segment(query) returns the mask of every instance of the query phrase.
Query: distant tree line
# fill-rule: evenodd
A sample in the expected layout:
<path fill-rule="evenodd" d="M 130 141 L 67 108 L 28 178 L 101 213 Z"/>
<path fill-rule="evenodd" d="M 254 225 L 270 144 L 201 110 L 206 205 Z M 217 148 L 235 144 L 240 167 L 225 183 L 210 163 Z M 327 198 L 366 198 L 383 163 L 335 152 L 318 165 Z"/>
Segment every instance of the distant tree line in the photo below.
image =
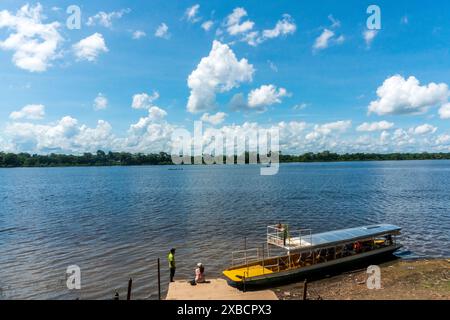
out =
<path fill-rule="evenodd" d="M 123 152 L 110 152 L 106 153 L 100 150 L 96 154 L 89 153 L 85 153 L 81 155 L 75 155 L 55 154 L 43 155 L 24 153 L 8 153 L 0 152 L 0 167 L 53 167 L 76 166 L 128 166 L 151 165 L 169 165 L 173 164 L 170 154 L 164 152 L 147 154 L 139 153 L 134 154 Z M 307 153 L 300 155 L 288 155 L 280 154 L 280 162 L 284 163 L 295 162 L 329 162 L 352 161 L 378 161 L 401 160 L 441 160 L 446 159 L 450 160 L 450 153 L 394 153 L 388 154 L 366 153 L 339 154 L 326 151 L 318 153 Z M 245 157 L 247 163 L 250 161 L 248 152 Z M 257 157 L 259 163 L 259 154 Z M 235 162 L 237 158 L 235 155 Z"/>
<path fill-rule="evenodd" d="M 280 162 L 329 162 L 362 161 L 384 161 L 407 160 L 450 160 L 450 153 L 392 153 L 388 154 L 370 153 L 350 153 L 342 154 L 332 153 L 328 151 L 317 153 L 307 153 L 300 155 L 280 155 Z"/>

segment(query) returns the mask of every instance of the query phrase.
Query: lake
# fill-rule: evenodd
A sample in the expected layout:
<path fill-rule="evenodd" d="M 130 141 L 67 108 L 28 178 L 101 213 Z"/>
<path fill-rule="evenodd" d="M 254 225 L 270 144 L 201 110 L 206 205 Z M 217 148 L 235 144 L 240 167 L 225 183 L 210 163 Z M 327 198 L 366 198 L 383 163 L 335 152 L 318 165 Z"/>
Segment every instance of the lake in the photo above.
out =
<path fill-rule="evenodd" d="M 405 246 L 400 255 L 407 257 L 450 257 L 450 161 L 400 161 L 396 162 L 373 162 L 282 164 L 276 176 L 260 176 L 258 166 L 184 166 L 182 171 L 170 166 L 63 168 L 32 168 L 0 169 L 0 299 L 111 299 L 116 288 L 125 299 L 128 278 L 133 278 L 133 299 L 153 299 L 157 297 L 156 259 L 161 257 L 162 281 L 166 290 L 168 279 L 167 253 L 172 246 L 177 248 L 177 279 L 192 277 L 196 262 L 205 264 L 207 276 L 214 277 L 230 264 L 232 250 L 243 249 L 246 237 L 248 247 L 261 247 L 265 240 L 266 226 L 280 222 L 289 223 L 292 228 L 312 228 L 314 232 L 379 223 L 391 223 L 403 227 L 401 241 Z M 70 292 L 66 286 L 66 267 L 77 264 L 82 270 L 82 290 Z"/>

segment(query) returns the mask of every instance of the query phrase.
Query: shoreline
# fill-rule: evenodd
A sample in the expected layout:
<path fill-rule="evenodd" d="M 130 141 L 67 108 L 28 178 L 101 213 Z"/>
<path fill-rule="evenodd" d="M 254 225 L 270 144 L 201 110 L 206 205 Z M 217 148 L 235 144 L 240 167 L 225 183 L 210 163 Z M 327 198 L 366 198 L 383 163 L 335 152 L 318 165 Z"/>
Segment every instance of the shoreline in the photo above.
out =
<path fill-rule="evenodd" d="M 366 284 L 369 274 L 367 274 L 365 269 L 352 270 L 336 275 L 309 282 L 307 286 L 308 292 L 307 300 L 424 300 L 450 300 L 450 259 L 440 258 L 420 258 L 416 259 L 400 259 L 382 263 L 378 266 L 381 268 L 381 289 L 368 289 Z M 303 297 L 303 283 L 294 283 L 280 286 L 272 289 L 280 300 L 301 300 Z"/>

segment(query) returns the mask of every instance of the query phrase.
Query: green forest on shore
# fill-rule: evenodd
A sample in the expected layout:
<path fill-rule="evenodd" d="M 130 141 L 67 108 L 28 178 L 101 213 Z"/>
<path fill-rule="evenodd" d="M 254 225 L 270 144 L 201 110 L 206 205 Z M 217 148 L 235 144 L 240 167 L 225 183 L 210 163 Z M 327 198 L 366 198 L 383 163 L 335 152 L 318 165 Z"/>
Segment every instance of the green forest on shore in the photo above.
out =
<path fill-rule="evenodd" d="M 0 167 L 6 168 L 13 167 L 54 167 L 77 166 L 127 166 L 150 165 L 172 165 L 173 163 L 170 154 L 164 152 L 147 154 L 139 153 L 134 154 L 123 152 L 106 152 L 99 150 L 96 154 L 86 153 L 79 155 L 55 154 L 42 155 L 23 153 L 8 153 L 0 152 Z M 366 153 L 339 154 L 326 151 L 318 153 L 307 153 L 300 155 L 288 155 L 280 154 L 280 163 L 307 162 L 334 162 L 357 161 L 385 161 L 408 160 L 437 160 L 450 159 L 450 153 L 392 153 L 388 154 Z M 250 161 L 248 152 L 246 155 L 246 164 Z"/>

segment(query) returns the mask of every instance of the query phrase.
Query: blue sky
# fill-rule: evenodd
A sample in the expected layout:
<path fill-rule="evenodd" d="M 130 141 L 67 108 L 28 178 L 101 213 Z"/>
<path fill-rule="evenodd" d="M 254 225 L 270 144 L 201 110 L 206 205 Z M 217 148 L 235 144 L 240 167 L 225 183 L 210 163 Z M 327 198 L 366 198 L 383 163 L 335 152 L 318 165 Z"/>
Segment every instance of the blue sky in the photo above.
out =
<path fill-rule="evenodd" d="M 282 151 L 292 153 L 327 150 L 342 152 L 450 151 L 449 58 L 450 30 L 450 4 L 442 2 L 431 5 L 423 1 L 348 1 L 341 3 L 334 1 L 282 1 L 272 2 L 250 1 L 160 1 L 46 1 L 28 2 L 2 0 L 0 11 L 0 150 L 44 153 L 53 152 L 93 152 L 97 149 L 138 152 L 169 151 L 172 130 L 182 126 L 192 131 L 194 120 L 205 119 L 205 128 L 212 127 L 243 133 L 250 128 L 274 126 L 281 129 Z M 368 32 L 366 7 L 377 4 L 381 10 L 381 30 Z M 72 4 L 81 8 L 81 28 L 73 30 L 66 28 L 67 9 Z"/>

